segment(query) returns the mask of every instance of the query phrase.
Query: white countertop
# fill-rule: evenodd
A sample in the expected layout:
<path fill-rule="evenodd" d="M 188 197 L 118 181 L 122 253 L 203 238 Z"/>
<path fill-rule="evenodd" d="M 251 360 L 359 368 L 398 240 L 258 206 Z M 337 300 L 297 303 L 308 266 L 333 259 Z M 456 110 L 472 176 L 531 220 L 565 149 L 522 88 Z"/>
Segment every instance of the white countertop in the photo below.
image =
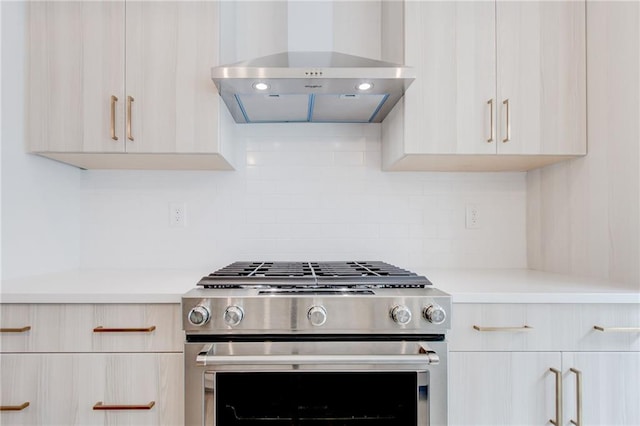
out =
<path fill-rule="evenodd" d="M 195 287 L 199 279 L 211 271 L 192 269 L 139 270 L 113 269 L 84 269 L 8 280 L 3 280 L 0 289 L 0 302 L 5 303 L 180 303 L 182 294 Z M 454 303 L 640 303 L 640 285 L 635 287 L 596 279 L 549 273 L 523 269 L 428 269 L 416 271 L 430 279 L 434 286 L 452 295 Z"/>
<path fill-rule="evenodd" d="M 525 269 L 430 269 L 417 272 L 425 276 L 438 288 L 452 295 L 453 303 L 640 303 L 640 285 L 632 286 L 598 279 L 551 273 Z"/>
<path fill-rule="evenodd" d="M 122 269 L 81 269 L 55 273 L 7 280 L 3 280 L 0 289 L 0 303 L 180 303 L 182 294 L 195 287 L 200 278 L 210 272 L 201 270 L 167 269 L 160 270 Z"/>

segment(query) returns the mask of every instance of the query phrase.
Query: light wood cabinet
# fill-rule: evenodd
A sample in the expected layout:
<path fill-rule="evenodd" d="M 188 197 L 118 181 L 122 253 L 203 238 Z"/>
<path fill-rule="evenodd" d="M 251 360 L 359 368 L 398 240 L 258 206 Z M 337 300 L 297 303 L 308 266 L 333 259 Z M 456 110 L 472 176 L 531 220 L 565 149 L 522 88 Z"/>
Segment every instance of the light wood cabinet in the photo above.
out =
<path fill-rule="evenodd" d="M 180 306 L 173 304 L 2 304 L 0 308 L 0 324 L 3 329 L 13 329 L 14 331 L 0 333 L 0 352 L 182 352 L 184 338 L 180 326 Z"/>
<path fill-rule="evenodd" d="M 20 406 L 27 402 L 28 406 L 21 410 L 0 411 L 0 423 L 16 425 L 179 425 L 183 420 L 183 388 L 182 383 L 183 367 L 182 354 L 1 354 L 0 359 L 2 373 L 0 384 L 2 391 L 1 396 L 3 406 Z M 130 409 L 107 410 L 93 408 L 100 403 L 106 408 L 116 405 L 126 406 Z"/>
<path fill-rule="evenodd" d="M 631 399 L 637 396 L 640 377 L 640 305 L 633 303 L 623 304 L 454 304 L 450 339 L 450 425 L 484 424 L 499 425 L 524 424 L 544 424 L 555 417 L 556 378 L 551 369 L 555 369 L 562 377 L 563 391 L 560 399 L 562 414 L 561 425 L 568 425 L 570 419 L 577 421 L 578 399 L 576 375 L 581 374 L 581 401 L 583 425 L 609 424 L 632 425 L 640 424 L 640 409 Z"/>
<path fill-rule="evenodd" d="M 638 395 L 640 395 L 640 355 L 636 352 L 570 352 L 562 354 L 564 378 L 563 387 L 564 392 L 563 403 L 566 422 L 577 421 L 580 406 L 582 425 L 601 425 L 636 426 L 640 424 L 640 404 L 638 404 Z M 578 399 L 578 387 L 577 374 L 581 374 L 581 394 Z"/>
<path fill-rule="evenodd" d="M 0 352 L 0 405 L 15 409 L 0 411 L 0 424 L 27 425 L 179 425 L 184 419 L 183 376 L 183 335 L 180 329 L 180 306 L 176 304 L 38 304 L 1 304 L 0 309 Z M 112 332 L 94 331 L 100 327 L 109 328 Z M 116 409 L 112 406 L 126 406 Z"/>
<path fill-rule="evenodd" d="M 30 151 L 83 168 L 198 169 L 232 169 L 231 142 L 221 127 L 232 122 L 225 109 L 221 109 L 218 95 L 210 76 L 210 68 L 218 63 L 219 41 L 219 2 L 141 2 L 28 2 L 27 68 L 27 139 Z"/>
<path fill-rule="evenodd" d="M 555 414 L 555 375 L 550 371 L 550 367 L 561 368 L 561 357 L 559 353 L 533 352 L 451 352 L 449 359 L 450 364 L 449 375 L 450 396 L 449 403 L 449 425 L 545 425 Z"/>
<path fill-rule="evenodd" d="M 387 170 L 423 170 L 466 171 L 525 170 L 586 154 L 586 78 L 585 3 L 572 1 L 550 2 L 407 2 L 390 2 L 383 17 L 383 59 L 416 67 L 417 77 L 402 99 L 382 124 L 383 168 Z M 385 35 L 399 31 L 405 35 L 402 40 Z"/>

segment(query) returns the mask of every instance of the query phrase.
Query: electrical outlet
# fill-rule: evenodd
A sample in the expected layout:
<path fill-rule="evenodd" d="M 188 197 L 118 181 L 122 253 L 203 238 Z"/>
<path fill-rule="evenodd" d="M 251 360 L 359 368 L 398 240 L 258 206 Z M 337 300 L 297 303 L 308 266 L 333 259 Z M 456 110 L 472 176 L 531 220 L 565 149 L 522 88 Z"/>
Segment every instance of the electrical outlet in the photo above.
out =
<path fill-rule="evenodd" d="M 186 203 L 169 203 L 169 227 L 186 227 Z"/>
<path fill-rule="evenodd" d="M 466 207 L 466 229 L 480 229 L 480 220 L 479 207 L 474 204 L 467 204 Z"/>

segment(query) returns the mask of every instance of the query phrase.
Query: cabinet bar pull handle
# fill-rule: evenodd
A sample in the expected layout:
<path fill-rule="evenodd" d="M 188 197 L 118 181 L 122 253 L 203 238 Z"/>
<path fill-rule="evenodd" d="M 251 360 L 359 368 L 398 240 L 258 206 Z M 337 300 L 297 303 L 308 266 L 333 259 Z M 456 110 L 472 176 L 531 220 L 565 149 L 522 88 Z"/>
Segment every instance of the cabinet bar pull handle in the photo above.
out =
<path fill-rule="evenodd" d="M 576 426 L 582 426 L 582 372 L 574 368 L 570 368 L 571 372 L 575 373 L 576 377 L 576 389 L 577 407 L 576 420 L 570 420 L 570 422 Z"/>
<path fill-rule="evenodd" d="M 499 332 L 503 331 L 512 332 L 529 331 L 533 329 L 533 327 L 526 325 L 519 327 L 485 327 L 481 326 L 473 325 L 473 329 L 482 332 Z"/>
<path fill-rule="evenodd" d="M 111 138 L 115 141 L 119 140 L 117 138 L 115 126 L 116 127 L 115 121 L 116 111 L 116 104 L 118 100 L 118 98 L 114 95 L 111 96 L 110 121 L 110 128 Z"/>
<path fill-rule="evenodd" d="M 127 121 L 126 125 L 127 137 L 130 141 L 134 141 L 134 139 L 132 133 L 132 103 L 134 102 L 134 98 L 132 96 L 128 96 L 127 99 Z"/>
<path fill-rule="evenodd" d="M 31 330 L 31 326 L 23 326 L 25 327 L 15 328 L 0 328 L 0 332 L 3 333 L 22 333 Z"/>
<path fill-rule="evenodd" d="M 489 143 L 493 142 L 494 138 L 494 100 L 493 98 L 486 102 L 489 106 L 490 104 L 490 136 L 488 140 L 487 138 L 487 143 Z"/>
<path fill-rule="evenodd" d="M 14 406 L 0 406 L 0 411 L 21 411 L 28 407 L 30 404 L 29 402 L 25 402 L 20 405 Z"/>
<path fill-rule="evenodd" d="M 152 401 L 145 405 L 105 405 L 101 400 L 93 406 L 93 410 L 149 410 L 155 405 L 155 401 Z"/>
<path fill-rule="evenodd" d="M 149 333 L 154 331 L 157 326 L 153 325 L 145 328 L 106 328 L 102 326 L 98 326 L 93 329 L 93 332 L 97 333 L 100 332 L 112 333 L 125 332 L 145 332 Z"/>
<path fill-rule="evenodd" d="M 555 420 L 551 419 L 549 422 L 556 426 L 562 426 L 562 403 L 563 405 L 562 396 L 562 372 L 554 368 L 550 368 L 550 371 L 555 374 L 556 381 L 555 386 L 555 393 L 556 391 L 555 400 L 556 405 L 555 414 Z"/>
<path fill-rule="evenodd" d="M 640 327 L 604 327 L 595 325 L 593 328 L 596 330 L 603 332 L 640 332 Z"/>
<path fill-rule="evenodd" d="M 502 140 L 503 144 L 510 141 L 510 114 L 509 99 L 507 99 L 503 101 L 503 103 L 506 107 L 506 138 Z"/>

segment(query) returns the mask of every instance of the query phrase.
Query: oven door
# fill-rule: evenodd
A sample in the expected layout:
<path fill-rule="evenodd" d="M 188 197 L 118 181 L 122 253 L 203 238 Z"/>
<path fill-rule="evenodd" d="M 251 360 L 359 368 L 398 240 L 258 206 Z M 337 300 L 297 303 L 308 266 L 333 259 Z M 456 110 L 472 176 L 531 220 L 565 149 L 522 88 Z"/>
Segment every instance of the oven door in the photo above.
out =
<path fill-rule="evenodd" d="M 223 426 L 232 425 L 370 425 L 419 426 L 446 424 L 447 391 L 446 380 L 446 342 L 394 341 L 313 341 L 239 342 L 235 341 L 206 344 L 189 343 L 185 352 L 187 372 L 186 424 L 191 425 Z"/>

